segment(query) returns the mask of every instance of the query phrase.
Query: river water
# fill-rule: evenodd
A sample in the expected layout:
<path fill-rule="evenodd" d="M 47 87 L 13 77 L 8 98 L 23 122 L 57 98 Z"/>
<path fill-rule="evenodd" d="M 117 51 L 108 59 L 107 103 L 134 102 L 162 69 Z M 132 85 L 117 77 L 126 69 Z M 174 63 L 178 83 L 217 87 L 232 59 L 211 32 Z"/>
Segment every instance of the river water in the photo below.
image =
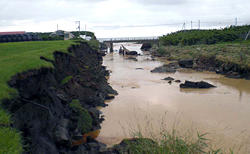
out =
<path fill-rule="evenodd" d="M 211 143 L 214 148 L 220 148 L 227 150 L 234 147 L 235 153 L 250 153 L 250 81 L 242 79 L 230 79 L 212 72 L 199 72 L 183 69 L 178 70 L 176 73 L 152 73 L 149 71 L 163 64 L 163 60 L 152 61 L 147 52 L 140 51 L 140 44 L 124 44 L 128 49 L 140 52 L 142 55 L 137 57 L 138 61 L 125 60 L 123 56 L 119 55 L 117 51 L 113 53 L 108 53 L 104 58 L 104 65 L 112 72 L 108 80 L 109 84 L 120 94 L 112 100 L 105 103 L 110 106 L 100 109 L 105 117 L 105 121 L 101 124 L 102 128 L 97 139 L 99 141 L 111 145 L 118 143 L 124 138 L 132 137 L 133 130 L 140 130 L 147 135 L 147 131 L 156 132 L 160 130 L 163 126 L 167 129 L 171 131 L 173 127 L 181 133 L 195 136 L 197 132 L 204 133 L 209 133 L 206 137 L 211 140 Z M 183 84 L 184 80 L 197 81 L 205 81 L 217 86 L 217 88 L 207 89 L 179 89 L 179 83 L 173 82 L 171 85 L 162 79 L 169 76 L 181 80 Z M 115 44 L 114 49 L 118 50 L 121 44 Z"/>

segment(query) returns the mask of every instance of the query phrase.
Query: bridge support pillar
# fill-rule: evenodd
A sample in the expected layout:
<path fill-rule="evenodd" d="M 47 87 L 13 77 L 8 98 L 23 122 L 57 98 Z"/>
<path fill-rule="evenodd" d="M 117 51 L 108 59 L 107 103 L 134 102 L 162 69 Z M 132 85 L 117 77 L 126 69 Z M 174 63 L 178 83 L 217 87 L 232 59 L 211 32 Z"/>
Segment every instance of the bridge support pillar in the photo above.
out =
<path fill-rule="evenodd" d="M 110 52 L 113 52 L 113 42 L 110 42 Z"/>

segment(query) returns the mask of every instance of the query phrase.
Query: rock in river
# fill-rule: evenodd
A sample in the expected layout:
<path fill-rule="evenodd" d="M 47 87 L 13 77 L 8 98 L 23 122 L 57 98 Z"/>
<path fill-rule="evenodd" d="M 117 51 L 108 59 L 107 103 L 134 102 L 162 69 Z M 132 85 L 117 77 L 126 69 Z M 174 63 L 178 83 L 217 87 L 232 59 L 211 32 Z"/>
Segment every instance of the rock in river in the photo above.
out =
<path fill-rule="evenodd" d="M 126 55 L 138 55 L 138 52 L 134 51 L 129 51 L 131 52 L 126 52 Z"/>
<path fill-rule="evenodd" d="M 171 81 L 175 79 L 171 77 L 167 77 L 161 80 Z"/>
<path fill-rule="evenodd" d="M 138 59 L 134 57 L 127 57 L 129 58 L 124 58 L 125 60 L 129 60 L 138 61 Z"/>
<path fill-rule="evenodd" d="M 184 84 L 180 84 L 180 88 L 194 88 L 198 89 L 196 88 L 201 89 L 206 89 L 214 87 L 217 87 L 204 81 L 196 82 L 189 81 L 185 81 L 185 83 Z"/>
<path fill-rule="evenodd" d="M 143 43 L 141 47 L 141 50 L 147 50 L 151 49 L 152 46 L 151 43 Z"/>
<path fill-rule="evenodd" d="M 180 68 L 178 64 L 174 62 L 170 62 L 172 63 L 165 64 L 159 67 L 157 67 L 153 70 L 151 70 L 151 73 L 175 73 L 176 71 L 176 69 Z"/>

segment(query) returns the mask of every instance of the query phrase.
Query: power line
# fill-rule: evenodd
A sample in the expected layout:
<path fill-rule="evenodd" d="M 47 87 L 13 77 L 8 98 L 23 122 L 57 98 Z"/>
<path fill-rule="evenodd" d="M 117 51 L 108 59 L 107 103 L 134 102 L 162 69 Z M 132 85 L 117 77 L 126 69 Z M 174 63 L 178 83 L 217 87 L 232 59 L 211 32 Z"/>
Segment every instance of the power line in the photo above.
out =
<path fill-rule="evenodd" d="M 105 29 L 105 27 L 109 28 L 113 28 L 126 27 L 151 27 L 162 26 L 175 25 L 179 25 L 184 23 L 173 23 L 171 24 L 162 24 L 148 25 L 116 25 L 112 26 L 114 25 L 108 26 L 110 25 L 106 25 L 92 26 L 95 27 L 104 27 Z"/>
<path fill-rule="evenodd" d="M 178 25 L 183 25 L 183 23 L 171 23 L 167 24 L 159 24 L 149 25 L 151 24 L 147 25 L 104 25 L 92 26 L 92 27 L 96 28 L 94 27 L 109 28 L 119 28 L 134 27 L 154 27 L 163 26 Z M 201 22 L 199 19 L 198 22 L 195 22 L 191 21 L 191 27 L 193 26 L 192 24 L 198 23 L 198 27 L 200 27 L 200 24 L 231 24 L 233 25 L 241 23 L 247 23 L 245 22 L 238 22 L 238 20 L 236 24 L 236 21 L 230 21 L 232 22 L 226 21 L 210 22 Z"/>
<path fill-rule="evenodd" d="M 94 28 L 121 28 L 138 27 L 153 27 L 166 26 L 179 25 L 183 25 L 183 21 L 182 23 L 169 23 L 157 24 L 153 24 L 137 25 L 101 25 L 91 26 Z M 200 28 L 200 24 L 229 24 L 233 25 L 246 24 L 250 24 L 249 21 L 244 21 L 246 22 L 242 21 L 238 22 L 238 20 L 236 17 L 235 20 L 230 20 L 218 21 L 214 22 L 216 21 L 211 22 L 207 21 L 202 21 L 202 23 L 199 19 L 198 21 L 199 22 L 197 22 L 191 21 L 191 29 L 193 28 L 193 24 L 197 24 L 198 23 L 198 27 Z M 24 25 L 0 25 L 0 27 L 6 27 L 10 26 L 13 27 L 22 26 L 26 26 Z M 190 23 L 188 22 L 187 24 L 189 25 Z"/>

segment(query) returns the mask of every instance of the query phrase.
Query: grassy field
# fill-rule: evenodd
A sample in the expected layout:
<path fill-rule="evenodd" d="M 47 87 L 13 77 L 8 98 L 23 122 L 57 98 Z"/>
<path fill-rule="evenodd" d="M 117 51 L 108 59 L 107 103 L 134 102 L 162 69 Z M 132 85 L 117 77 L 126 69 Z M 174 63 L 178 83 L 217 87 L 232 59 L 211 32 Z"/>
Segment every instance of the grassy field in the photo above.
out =
<path fill-rule="evenodd" d="M 0 70 L 1 74 L 0 79 L 0 100 L 8 98 L 11 98 L 17 94 L 16 90 L 7 86 L 7 82 L 12 76 L 18 73 L 31 69 L 37 69 L 41 67 L 52 67 L 54 66 L 50 63 L 40 59 L 40 56 L 43 56 L 49 59 L 53 59 L 53 53 L 55 50 L 65 52 L 67 52 L 67 48 L 72 44 L 76 44 L 72 41 L 40 41 L 38 42 L 26 42 L 4 43 L 0 43 Z M 4 153 L 4 154 L 8 153 L 10 154 L 21 153 L 22 149 L 22 145 L 21 136 L 19 132 L 9 127 L 11 120 L 11 115 L 7 113 L 7 112 L 0 108 L 0 154 Z"/>

